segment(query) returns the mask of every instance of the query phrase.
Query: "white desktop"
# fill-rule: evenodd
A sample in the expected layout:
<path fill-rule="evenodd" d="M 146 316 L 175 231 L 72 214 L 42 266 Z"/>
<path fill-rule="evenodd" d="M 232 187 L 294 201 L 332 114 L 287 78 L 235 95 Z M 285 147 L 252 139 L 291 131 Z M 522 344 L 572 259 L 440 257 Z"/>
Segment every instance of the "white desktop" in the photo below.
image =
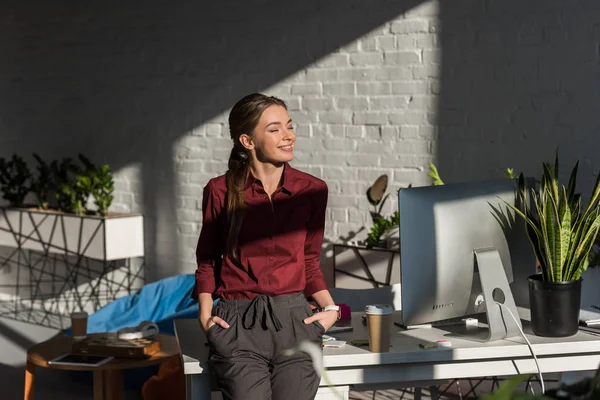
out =
<path fill-rule="evenodd" d="M 535 256 L 526 235 L 524 223 L 505 203 L 515 204 L 517 184 L 514 180 L 503 179 L 490 181 L 410 188 L 399 191 L 402 300 L 402 324 L 406 326 L 433 323 L 439 321 L 477 316 L 484 317 L 487 324 L 476 330 L 467 324 L 464 332 L 454 332 L 469 339 L 483 342 L 521 335 L 517 306 L 527 306 L 527 276 L 536 273 Z"/>

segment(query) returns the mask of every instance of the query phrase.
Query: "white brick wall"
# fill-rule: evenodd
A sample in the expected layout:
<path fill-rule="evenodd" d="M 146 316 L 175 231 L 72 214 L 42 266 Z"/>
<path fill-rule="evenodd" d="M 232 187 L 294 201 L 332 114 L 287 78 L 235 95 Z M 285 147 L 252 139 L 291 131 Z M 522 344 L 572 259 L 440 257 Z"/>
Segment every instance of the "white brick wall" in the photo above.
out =
<path fill-rule="evenodd" d="M 0 89 L 17 85 L 16 94 L 28 90 L 40 103 L 24 104 L 16 115 L 3 115 L 0 108 L 1 153 L 13 153 L 31 145 L 20 141 L 21 133 L 44 127 L 34 144 L 55 154 L 95 151 L 119 166 L 114 210 L 143 211 L 148 217 L 148 239 L 158 276 L 194 271 L 194 249 L 201 225 L 200 204 L 203 185 L 213 176 L 224 173 L 231 144 L 226 123 L 229 108 L 220 106 L 224 97 L 230 107 L 238 87 L 279 96 L 286 101 L 297 127 L 298 142 L 294 166 L 327 180 L 330 190 L 326 238 L 332 242 L 364 226 L 363 237 L 370 226 L 365 190 L 381 174 L 389 174 L 391 192 L 408 185 L 428 185 L 427 165 L 434 160 L 447 180 L 498 178 L 506 166 L 538 174 L 540 160 L 548 158 L 559 143 L 567 161 L 582 158 L 582 181 L 586 188 L 600 168 L 592 149 L 598 125 L 594 109 L 599 95 L 597 6 L 590 2 L 576 7 L 550 0 L 527 8 L 516 0 L 501 2 L 446 2 L 442 10 L 436 1 L 425 1 L 397 15 L 390 11 L 388 20 L 338 45 L 338 49 L 274 80 L 260 75 L 266 65 L 252 61 L 253 52 L 216 53 L 235 60 L 234 67 L 217 59 L 213 65 L 232 67 L 228 82 L 211 83 L 212 62 L 202 59 L 203 50 L 191 51 L 211 24 L 177 15 L 178 29 L 166 29 L 158 5 L 141 12 L 133 5 L 115 19 L 115 29 L 122 34 L 131 19 L 139 21 L 140 36 L 121 48 L 118 34 L 99 50 L 95 40 L 112 16 L 79 15 L 81 26 L 94 28 L 79 43 L 72 37 L 61 37 L 61 16 L 57 14 L 47 22 L 40 11 L 26 28 L 45 26 L 46 32 L 22 33 L 19 14 L 4 20 L 1 32 L 18 33 L 19 40 L 0 40 L 18 67 L 5 60 L 0 72 Z M 25 62 L 33 54 L 46 57 L 46 46 L 35 47 L 46 34 L 53 52 L 61 40 L 84 49 L 72 61 L 46 66 L 41 61 Z M 273 63 L 318 47 L 313 43 L 295 42 L 295 35 L 282 35 L 271 55 Z M 206 46 L 219 47 L 240 39 L 245 30 L 222 32 L 217 25 L 214 38 L 201 42 Z M 94 85 L 96 75 L 108 74 L 115 82 Z M 84 78 L 76 74 L 92 65 L 100 65 L 97 71 Z M 397 205 L 393 195 L 384 210 L 391 213 Z M 71 89 L 57 98 L 52 95 L 66 85 Z M 109 144 L 97 138 L 108 132 L 112 135 Z M 160 114 L 160 124 L 145 123 Z M 252 84 L 254 75 L 260 82 L 272 80 L 267 84 Z M 45 87 L 29 84 L 38 78 Z M 120 95 L 126 96 L 127 104 L 118 103 Z M 154 24 L 164 29 L 143 29 Z M 212 110 L 210 103 L 219 104 L 220 109 Z M 297 17 L 292 9 L 288 22 Z M 82 115 L 74 123 L 68 117 Z M 351 13 L 350 5 L 339 12 Z"/>
<path fill-rule="evenodd" d="M 430 183 L 427 172 L 428 163 L 434 160 L 436 126 L 427 113 L 435 113 L 436 96 L 431 87 L 438 77 L 438 67 L 432 63 L 437 41 L 435 32 L 436 17 L 409 16 L 388 22 L 272 86 L 260 89 L 264 93 L 280 96 L 290 105 L 290 113 L 297 126 L 298 138 L 294 166 L 326 180 L 330 190 L 325 239 L 336 242 L 351 231 L 365 229 L 358 235 L 363 239 L 370 228 L 369 206 L 364 192 L 380 174 L 388 174 L 390 193 L 409 184 L 425 185 Z M 185 178 L 179 182 L 178 225 L 178 247 L 183 260 L 193 253 L 196 238 L 200 228 L 198 213 L 187 209 L 190 204 L 198 206 L 203 179 L 224 172 L 230 147 L 226 117 L 229 110 L 225 110 L 220 117 L 222 123 L 196 128 L 189 135 L 206 136 L 206 142 L 196 140 L 189 144 L 184 136 L 175 149 L 182 159 L 175 164 L 178 173 L 197 177 Z M 390 214 L 396 207 L 396 199 L 391 195 L 384 210 Z M 207 150 L 213 154 L 210 160 L 195 161 L 204 157 Z M 426 6 L 431 11 L 436 10 L 436 4 Z M 327 264 L 328 252 L 323 259 Z"/>

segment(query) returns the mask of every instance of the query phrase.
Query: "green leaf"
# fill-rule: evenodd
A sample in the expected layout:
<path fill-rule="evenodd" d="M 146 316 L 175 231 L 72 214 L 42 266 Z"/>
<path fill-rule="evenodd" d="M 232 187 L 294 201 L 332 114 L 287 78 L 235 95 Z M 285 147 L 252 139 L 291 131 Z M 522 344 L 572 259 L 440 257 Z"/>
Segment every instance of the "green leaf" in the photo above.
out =
<path fill-rule="evenodd" d="M 571 240 L 571 214 L 570 209 L 567 205 L 564 210 L 560 223 L 560 253 L 558 262 L 564 269 L 568 259 Z M 563 191 L 566 199 L 566 191 L 563 186 Z"/>
<path fill-rule="evenodd" d="M 588 256 L 595 241 L 597 237 L 600 226 L 600 215 L 590 216 L 591 221 L 592 221 L 589 227 L 584 233 L 584 235 L 580 242 L 575 251 L 575 255 L 576 259 L 580 259 L 582 263 L 588 260 Z"/>
<path fill-rule="evenodd" d="M 568 202 L 570 205 L 573 203 L 575 196 L 575 192 L 577 177 L 579 162 L 580 161 L 577 161 L 571 173 L 569 180 L 567 194 Z"/>
<path fill-rule="evenodd" d="M 593 191 L 592 190 L 592 195 L 589 202 L 585 212 L 584 211 L 584 215 L 588 213 L 595 205 L 600 195 L 600 173 L 599 173 L 595 183 Z"/>
<path fill-rule="evenodd" d="M 580 247 L 585 243 L 586 237 L 593 228 L 594 230 L 594 223 L 598 217 L 597 214 L 589 214 L 587 218 L 578 226 L 574 233 L 574 239 L 572 239 L 572 245 L 570 250 L 571 254 L 570 255 L 571 259 L 568 265 L 568 276 L 574 276 L 578 270 L 584 267 L 584 258 L 588 259 L 593 243 L 588 247 Z"/>
<path fill-rule="evenodd" d="M 433 185 L 435 186 L 440 185 L 444 185 L 444 183 L 439 175 L 439 173 L 436 167 L 433 163 L 429 163 L 429 168 L 430 172 L 427 175 L 433 179 Z"/>
<path fill-rule="evenodd" d="M 580 220 L 581 212 L 581 197 L 579 194 L 575 194 L 574 196 L 571 204 L 572 224 L 574 226 L 578 224 Z"/>
<path fill-rule="evenodd" d="M 538 260 L 542 268 L 546 272 L 547 280 L 554 281 L 554 271 L 552 267 L 552 260 L 548 240 L 546 229 L 547 222 L 546 219 L 546 214 L 544 210 L 544 202 L 546 197 L 543 192 L 533 192 L 532 195 L 533 202 L 536 210 L 538 219 L 537 220 L 530 214 L 530 218 L 533 223 L 538 229 L 538 235 L 539 244 L 538 242 L 540 258 Z"/>
<path fill-rule="evenodd" d="M 585 233 L 589 231 L 594 219 L 590 214 L 586 219 L 581 218 L 573 226 L 571 236 L 571 242 L 569 250 L 568 259 L 566 263 L 567 276 L 572 276 L 581 265 L 581 261 L 578 257 L 576 250 L 585 235 Z"/>
<path fill-rule="evenodd" d="M 547 193 L 547 195 L 545 204 L 543 204 L 543 213 L 545 221 L 543 232 L 549 265 L 548 266 L 552 271 L 552 275 L 554 279 L 562 276 L 562 266 L 559 262 L 560 235 L 559 234 L 560 227 L 559 225 L 557 205 L 552 193 Z"/>
<path fill-rule="evenodd" d="M 515 175 L 514 170 L 513 168 L 506 168 L 505 171 L 505 173 L 508 179 L 515 179 Z"/>
<path fill-rule="evenodd" d="M 540 231 L 534 221 L 523 212 L 513 205 L 508 202 L 504 201 L 507 205 L 509 207 L 525 221 L 526 228 L 526 232 L 538 260 L 542 259 L 542 252 L 541 239 L 542 235 Z"/>
<path fill-rule="evenodd" d="M 556 164 L 554 170 L 550 169 L 549 164 L 543 163 L 544 172 L 544 176 L 547 180 L 546 185 L 550 187 L 552 196 L 556 199 L 559 197 L 559 184 L 557 175 L 553 175 L 553 170 L 555 173 L 558 169 L 558 167 Z"/>
<path fill-rule="evenodd" d="M 481 396 L 481 400 L 512 400 L 514 395 L 515 391 L 520 384 L 530 378 L 530 376 L 524 375 L 520 375 L 513 378 L 506 380 L 500 384 L 499 388 L 493 393 L 485 394 Z"/>

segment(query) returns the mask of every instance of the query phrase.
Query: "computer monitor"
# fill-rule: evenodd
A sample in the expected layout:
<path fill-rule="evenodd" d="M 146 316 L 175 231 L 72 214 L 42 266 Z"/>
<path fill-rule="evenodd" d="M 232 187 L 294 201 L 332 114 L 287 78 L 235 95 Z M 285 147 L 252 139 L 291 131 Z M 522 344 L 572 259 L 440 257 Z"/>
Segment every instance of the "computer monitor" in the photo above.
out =
<path fill-rule="evenodd" d="M 488 328 L 467 333 L 467 337 L 479 341 L 487 341 L 520 335 L 514 321 L 496 301 L 500 301 L 511 309 L 519 323 L 516 305 L 528 306 L 527 276 L 536 272 L 535 256 L 526 234 L 524 221 L 511 210 L 503 201 L 515 204 L 517 184 L 516 180 L 503 179 L 490 181 L 407 188 L 399 192 L 402 324 L 407 325 L 425 324 L 443 320 L 487 314 Z"/>

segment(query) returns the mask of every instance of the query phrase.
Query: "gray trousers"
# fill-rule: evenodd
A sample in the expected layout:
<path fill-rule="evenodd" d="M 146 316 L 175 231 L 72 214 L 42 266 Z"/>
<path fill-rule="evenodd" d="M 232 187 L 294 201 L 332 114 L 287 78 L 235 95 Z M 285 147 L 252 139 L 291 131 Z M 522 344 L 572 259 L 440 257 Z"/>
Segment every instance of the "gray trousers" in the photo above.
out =
<path fill-rule="evenodd" d="M 297 352 L 291 355 L 283 354 L 285 350 L 292 349 L 302 341 L 311 341 L 321 347 L 321 338 L 325 330 L 319 322 L 304 324 L 303 320 L 312 314 L 310 307 L 302 293 L 272 297 L 260 295 L 252 300 L 220 300 L 213 309 L 213 314 L 225 320 L 231 326 L 226 329 L 216 325 L 211 326 L 206 333 L 210 349 L 210 365 L 224 398 L 228 400 L 265 400 L 314 399 L 320 382 L 320 377 L 314 369 L 310 356 L 303 352 Z"/>

